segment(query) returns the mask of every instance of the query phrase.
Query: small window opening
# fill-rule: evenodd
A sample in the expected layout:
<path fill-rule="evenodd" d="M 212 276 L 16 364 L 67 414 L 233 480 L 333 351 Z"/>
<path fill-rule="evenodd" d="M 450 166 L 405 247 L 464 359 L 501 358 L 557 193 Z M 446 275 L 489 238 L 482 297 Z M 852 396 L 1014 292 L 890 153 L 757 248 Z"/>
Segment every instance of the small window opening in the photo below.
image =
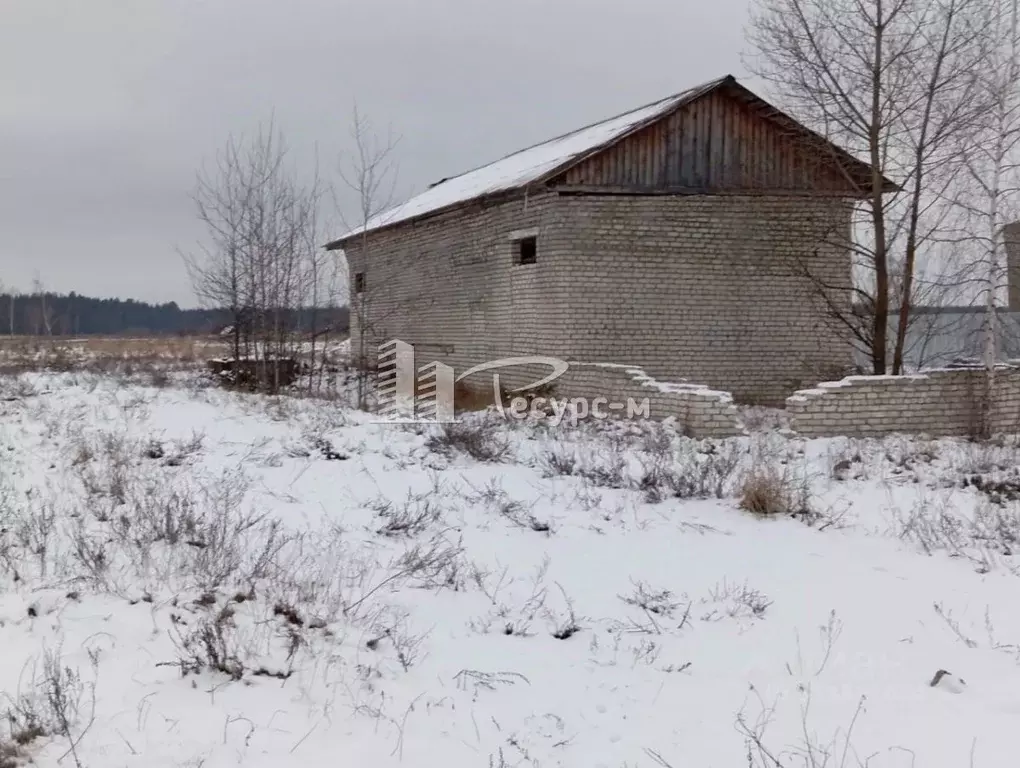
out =
<path fill-rule="evenodd" d="M 365 287 L 365 276 L 363 272 L 356 272 L 354 276 L 354 290 L 355 294 L 363 294 Z"/>
<path fill-rule="evenodd" d="M 535 264 L 537 261 L 537 237 L 533 236 L 528 236 L 515 241 L 515 263 L 519 265 Z"/>

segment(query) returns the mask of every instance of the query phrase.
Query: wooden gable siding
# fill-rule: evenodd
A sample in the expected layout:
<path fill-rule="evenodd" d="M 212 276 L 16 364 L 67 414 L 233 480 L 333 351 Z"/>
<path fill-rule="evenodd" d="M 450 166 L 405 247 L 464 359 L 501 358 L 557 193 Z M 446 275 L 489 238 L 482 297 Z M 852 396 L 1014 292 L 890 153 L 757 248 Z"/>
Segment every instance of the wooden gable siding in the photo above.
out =
<path fill-rule="evenodd" d="M 722 91 L 716 91 L 682 108 L 567 170 L 554 183 L 591 187 L 662 189 L 826 191 L 854 193 L 856 189 L 832 157 L 811 148 L 806 140 L 773 121 L 754 112 L 750 106 Z"/>

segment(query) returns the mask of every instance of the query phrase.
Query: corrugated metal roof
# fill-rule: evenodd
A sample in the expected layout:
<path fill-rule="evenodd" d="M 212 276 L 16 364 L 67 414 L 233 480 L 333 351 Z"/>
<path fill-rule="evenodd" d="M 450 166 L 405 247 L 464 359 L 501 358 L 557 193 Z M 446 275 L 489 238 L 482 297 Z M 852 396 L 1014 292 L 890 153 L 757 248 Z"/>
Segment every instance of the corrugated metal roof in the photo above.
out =
<path fill-rule="evenodd" d="M 364 229 L 360 225 L 326 247 L 339 248 L 343 240 L 358 234 L 418 218 L 463 203 L 493 194 L 518 189 L 626 136 L 632 132 L 733 78 L 726 76 L 597 123 L 516 152 L 489 164 L 444 180 L 405 202 L 370 219 Z"/>

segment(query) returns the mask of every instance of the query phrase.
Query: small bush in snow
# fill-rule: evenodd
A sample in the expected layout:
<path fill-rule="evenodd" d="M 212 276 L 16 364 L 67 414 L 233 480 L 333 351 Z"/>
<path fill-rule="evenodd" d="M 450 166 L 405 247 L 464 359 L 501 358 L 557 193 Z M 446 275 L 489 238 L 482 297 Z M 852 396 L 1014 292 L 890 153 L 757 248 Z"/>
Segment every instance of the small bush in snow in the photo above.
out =
<path fill-rule="evenodd" d="M 600 450 L 596 447 L 554 443 L 541 454 L 540 461 L 547 476 L 565 475 L 585 478 L 594 486 L 619 489 L 630 487 L 631 481 L 625 457 L 621 450 L 611 447 Z"/>
<path fill-rule="evenodd" d="M 894 465 L 896 471 L 916 471 L 919 467 L 932 464 L 940 456 L 938 444 L 931 440 L 908 437 L 890 437 L 885 442 L 885 460 Z"/>
<path fill-rule="evenodd" d="M 563 612 L 556 612 L 552 610 L 547 610 L 547 617 L 553 625 L 552 636 L 556 639 L 565 640 L 570 638 L 582 629 L 573 607 L 573 602 L 561 585 L 557 585 L 564 600 L 565 608 Z"/>
<path fill-rule="evenodd" d="M 744 478 L 741 488 L 741 496 L 740 505 L 742 509 L 760 515 L 774 515 L 787 514 L 791 512 L 789 501 L 789 490 L 782 475 L 777 472 L 759 468 L 749 472 Z"/>
<path fill-rule="evenodd" d="M 475 493 L 464 494 L 465 500 L 472 504 L 484 506 L 510 522 L 516 526 L 539 532 L 550 532 L 551 528 L 548 522 L 536 518 L 531 512 L 529 507 L 523 503 L 510 497 L 498 480 L 493 479 L 480 489 L 475 489 Z"/>
<path fill-rule="evenodd" d="M 174 643 L 178 651 L 178 661 L 168 663 L 179 667 L 182 675 L 198 674 L 206 670 L 219 672 L 226 675 L 232 680 L 241 680 L 245 671 L 245 666 L 242 661 L 233 620 L 233 609 L 226 607 L 219 611 L 213 617 L 201 619 L 195 627 L 184 631 L 179 619 L 175 624 Z"/>
<path fill-rule="evenodd" d="M 1013 502 L 1006 505 L 987 502 L 976 505 L 968 518 L 955 509 L 948 494 L 942 494 L 933 499 L 921 499 L 906 513 L 896 511 L 896 533 L 901 538 L 916 543 L 927 555 L 941 550 L 952 556 L 965 557 L 975 563 L 979 571 L 986 572 L 993 567 L 994 555 L 1012 556 L 1020 551 L 1020 504 Z"/>
<path fill-rule="evenodd" d="M 410 492 L 402 503 L 395 503 L 383 497 L 370 505 L 385 521 L 377 532 L 386 536 L 415 536 L 421 534 L 442 517 L 442 509 L 437 495 L 433 492 L 415 494 Z"/>
<path fill-rule="evenodd" d="M 24 764 L 25 748 L 37 740 L 49 736 L 59 736 L 71 743 L 67 754 L 71 755 L 76 766 L 82 767 L 76 749 L 77 742 L 92 723 L 91 719 L 78 734 L 82 717 L 82 707 L 86 702 L 86 691 L 91 687 L 93 699 L 92 706 L 94 712 L 94 686 L 83 682 L 78 671 L 64 665 L 58 648 L 57 651 L 44 650 L 41 669 L 37 662 L 31 666 L 30 689 L 10 698 L 6 718 L 7 733 L 0 737 L 0 768 L 13 768 Z"/>
<path fill-rule="evenodd" d="M 439 589 L 446 588 L 456 591 L 464 590 L 467 579 L 467 569 L 464 562 L 461 543 L 451 543 L 440 535 L 430 541 L 414 545 L 405 551 L 394 563 L 395 571 L 412 586 L 427 589 Z"/>
<path fill-rule="evenodd" d="M 753 446 L 751 463 L 743 475 L 739 488 L 740 508 L 759 516 L 789 515 L 802 518 L 809 523 L 815 522 L 819 516 L 812 510 L 809 480 L 802 458 L 803 450 L 792 453 L 782 445 L 777 445 L 768 439 Z"/>
<path fill-rule="evenodd" d="M 481 462 L 501 462 L 509 459 L 511 447 L 504 430 L 506 426 L 493 418 L 469 418 L 459 421 L 438 425 L 435 431 L 430 434 L 426 441 L 427 448 L 434 452 L 449 456 L 455 453 L 461 453 Z"/>
<path fill-rule="evenodd" d="M 729 495 L 734 476 L 740 464 L 741 455 L 737 443 L 715 443 L 707 440 L 703 445 L 685 437 L 676 452 L 653 454 L 651 458 L 643 461 L 643 472 L 637 483 L 638 489 L 644 492 L 648 501 L 654 503 L 669 498 L 687 499 L 696 498 L 722 498 Z"/>
<path fill-rule="evenodd" d="M 734 584 L 724 581 L 711 590 L 709 596 L 701 602 L 705 604 L 718 606 L 707 611 L 701 618 L 705 621 L 716 621 L 722 618 L 762 618 L 772 603 L 764 594 L 746 584 Z"/>
<path fill-rule="evenodd" d="M 655 589 L 643 582 L 636 582 L 634 592 L 627 596 L 621 596 L 622 600 L 629 605 L 641 608 L 645 612 L 668 618 L 672 616 L 681 604 L 670 590 L 662 589 Z"/>
<path fill-rule="evenodd" d="M 810 517 L 810 509 L 806 487 L 799 484 L 788 472 L 772 467 L 759 467 L 751 468 L 744 477 L 740 490 L 740 507 L 746 511 L 763 516 L 785 515 Z"/>

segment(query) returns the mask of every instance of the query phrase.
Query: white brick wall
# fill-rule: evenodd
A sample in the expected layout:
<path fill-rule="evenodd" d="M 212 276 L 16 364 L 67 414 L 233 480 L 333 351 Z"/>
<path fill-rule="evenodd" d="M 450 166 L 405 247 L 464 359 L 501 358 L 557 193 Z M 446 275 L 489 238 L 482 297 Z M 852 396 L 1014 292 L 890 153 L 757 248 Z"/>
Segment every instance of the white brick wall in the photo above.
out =
<path fill-rule="evenodd" d="M 562 199 L 564 239 L 571 244 L 575 269 L 561 324 L 571 342 L 569 353 L 579 360 L 637 363 L 658 379 L 686 379 L 731 392 L 738 400 L 779 405 L 792 390 L 847 370 L 852 352 L 826 325 L 803 267 L 830 283 L 845 284 L 850 273 L 849 254 L 832 246 L 836 228 L 845 243 L 849 229 L 849 213 L 841 204 L 807 198 L 707 196 L 699 197 L 579 197 Z"/>
<path fill-rule="evenodd" d="M 568 399 L 576 397 L 591 399 L 597 397 L 604 397 L 611 401 L 625 406 L 628 398 L 638 406 L 647 399 L 649 417 L 658 420 L 673 417 L 690 437 L 727 437 L 743 432 L 737 423 L 737 412 L 729 393 L 711 390 L 704 386 L 682 383 L 667 383 L 656 381 L 638 366 L 570 362 L 570 369 L 554 383 L 554 397 Z M 615 411 L 617 415 L 626 417 L 626 409 Z M 603 413 L 609 408 L 603 404 Z"/>
<path fill-rule="evenodd" d="M 793 430 L 807 437 L 838 436 L 879 436 L 896 432 L 955 436 L 971 436 L 979 433 L 985 382 L 984 371 L 958 369 L 933 371 L 909 376 L 852 376 L 836 382 L 823 383 L 812 389 L 798 392 L 787 399 L 786 404 Z M 1020 369 L 1005 368 L 996 372 L 996 385 L 993 391 L 992 432 L 1020 433 Z"/>
<path fill-rule="evenodd" d="M 467 209 L 369 235 L 367 253 L 356 240 L 346 247 L 351 272 L 365 272 L 364 307 L 352 296 L 352 339 L 357 353 L 362 315 L 366 319 L 366 351 L 371 358 L 377 343 L 396 337 L 415 344 L 419 366 L 435 358 L 461 370 L 481 362 L 514 355 L 537 354 L 587 362 L 634 364 L 660 380 L 694 382 L 734 393 L 741 399 L 778 404 L 795 388 L 841 373 L 850 362 L 850 349 L 827 331 L 802 270 L 803 264 L 841 284 L 849 279 L 849 254 L 830 245 L 836 228 L 844 238 L 849 229 L 849 212 L 843 204 L 803 197 L 733 196 L 563 196 L 547 193 Z M 514 266 L 511 234 L 529 229 L 538 231 L 538 263 Z M 528 382 L 530 373 L 500 373 L 509 387 Z"/>

